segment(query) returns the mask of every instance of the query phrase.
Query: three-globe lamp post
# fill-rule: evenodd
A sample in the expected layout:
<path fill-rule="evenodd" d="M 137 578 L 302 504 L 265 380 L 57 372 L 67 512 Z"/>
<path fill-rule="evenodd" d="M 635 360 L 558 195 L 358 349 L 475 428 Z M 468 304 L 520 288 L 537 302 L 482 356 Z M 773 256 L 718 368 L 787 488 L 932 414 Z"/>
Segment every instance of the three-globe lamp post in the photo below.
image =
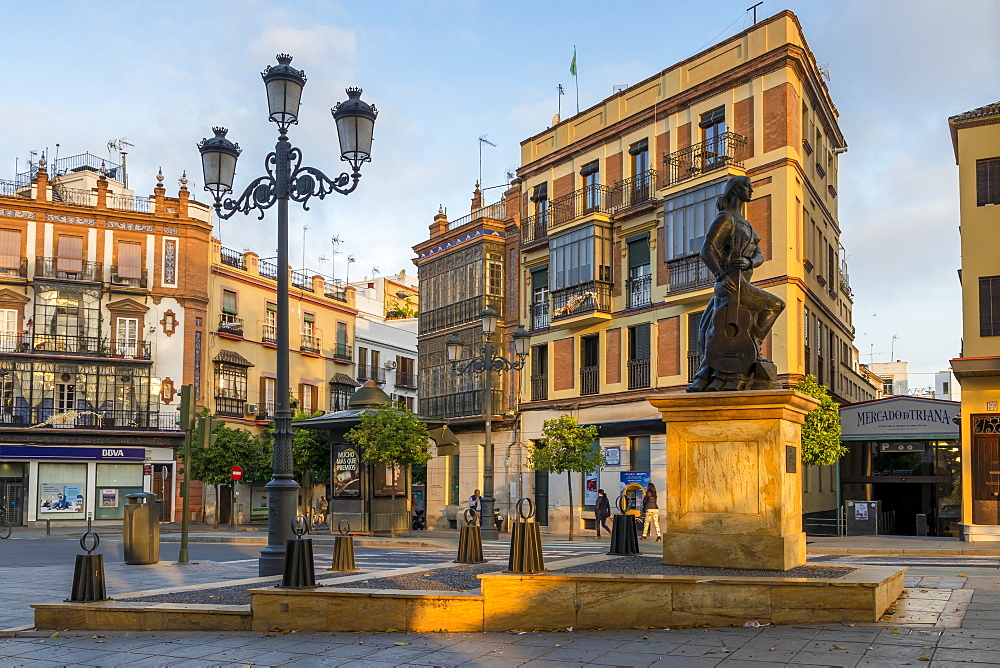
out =
<path fill-rule="evenodd" d="M 258 571 L 261 576 L 280 575 L 284 570 L 287 540 L 293 537 L 291 523 L 296 513 L 298 485 L 293 478 L 293 469 L 289 374 L 289 335 L 288 200 L 302 203 L 304 210 L 309 210 L 308 201 L 314 196 L 321 199 L 334 192 L 346 195 L 357 189 L 361 164 L 369 161 L 377 109 L 360 99 L 361 88 L 347 88 L 348 99 L 331 110 L 337 127 L 342 161 L 350 164 L 351 170 L 331 179 L 318 169 L 302 165 L 301 151 L 288 142 L 288 128 L 298 123 L 300 100 L 306 80 L 305 73 L 291 66 L 292 56 L 278 54 L 278 64 L 267 67 L 261 75 L 266 88 L 269 120 L 278 125 L 279 135 L 275 148 L 265 159 L 266 176 L 255 178 L 236 199 L 225 196 L 233 191 L 237 160 L 242 149 L 226 137 L 227 129 L 214 127 L 214 136 L 199 143 L 206 190 L 212 193 L 218 218 L 225 221 L 238 213 L 248 214 L 256 210 L 262 220 L 266 210 L 277 203 L 277 355 L 276 400 L 272 478 L 266 485 L 268 493 L 268 544 L 261 552 Z"/>

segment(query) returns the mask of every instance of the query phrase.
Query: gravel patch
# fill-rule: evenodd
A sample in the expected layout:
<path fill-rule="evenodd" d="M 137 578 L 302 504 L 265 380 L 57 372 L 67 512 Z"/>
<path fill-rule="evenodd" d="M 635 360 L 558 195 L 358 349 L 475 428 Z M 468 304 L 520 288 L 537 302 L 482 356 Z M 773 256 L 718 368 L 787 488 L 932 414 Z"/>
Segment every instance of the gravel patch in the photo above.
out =
<path fill-rule="evenodd" d="M 755 577 L 826 578 L 840 578 L 858 569 L 853 567 L 808 564 L 785 571 L 708 567 L 695 567 L 664 565 L 660 556 L 626 556 L 564 568 L 553 572 L 572 573 L 600 573 L 617 574 L 720 576 Z"/>

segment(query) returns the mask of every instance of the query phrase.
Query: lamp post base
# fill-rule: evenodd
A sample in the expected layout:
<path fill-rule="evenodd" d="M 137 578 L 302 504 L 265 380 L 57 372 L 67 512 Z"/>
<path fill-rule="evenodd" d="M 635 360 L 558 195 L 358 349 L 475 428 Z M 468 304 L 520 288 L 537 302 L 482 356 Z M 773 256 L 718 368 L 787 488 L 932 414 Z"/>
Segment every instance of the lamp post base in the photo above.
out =
<path fill-rule="evenodd" d="M 268 522 L 268 545 L 261 550 L 259 561 L 259 577 L 282 575 L 285 569 L 287 540 L 294 538 L 291 524 L 296 514 L 297 498 L 300 485 L 288 474 L 280 477 L 276 474 L 265 487 L 268 492 L 269 517 Z"/>

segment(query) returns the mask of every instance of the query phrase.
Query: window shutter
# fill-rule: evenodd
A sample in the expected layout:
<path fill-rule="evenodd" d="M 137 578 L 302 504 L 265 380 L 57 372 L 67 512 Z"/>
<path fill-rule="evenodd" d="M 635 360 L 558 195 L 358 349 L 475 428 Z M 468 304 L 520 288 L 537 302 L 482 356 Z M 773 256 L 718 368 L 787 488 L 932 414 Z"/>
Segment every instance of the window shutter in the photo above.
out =
<path fill-rule="evenodd" d="M 547 199 L 547 183 L 543 183 L 534 187 L 532 196 L 530 197 L 531 201 L 536 202 Z"/>
<path fill-rule="evenodd" d="M 304 318 L 304 322 L 310 323 L 314 323 L 315 319 L 315 318 L 314 314 L 310 313 L 305 313 L 303 317 Z"/>
<path fill-rule="evenodd" d="M 642 238 L 628 242 L 628 255 L 629 269 L 649 265 L 650 261 L 650 253 L 648 235 Z"/>
<path fill-rule="evenodd" d="M 298 401 L 299 411 L 303 410 L 304 388 L 303 384 L 300 383 L 298 386 Z"/>
<path fill-rule="evenodd" d="M 60 236 L 58 241 L 57 258 L 57 271 L 73 273 L 80 273 L 82 270 L 83 246 L 83 241 L 82 237 Z"/>
<path fill-rule="evenodd" d="M 594 174 L 599 172 L 599 161 L 595 160 L 582 166 L 580 171 L 580 175 L 584 177 Z"/>
<path fill-rule="evenodd" d="M 700 327 L 701 321 L 704 311 L 701 311 L 688 314 L 688 351 L 702 351 L 702 346 Z"/>
<path fill-rule="evenodd" d="M 644 139 L 631 145 L 629 149 L 629 154 L 633 156 L 648 150 L 648 139 Z"/>
<path fill-rule="evenodd" d="M 277 305 L 273 303 L 268 302 L 266 305 L 266 310 L 270 312 L 277 312 Z"/>
<path fill-rule="evenodd" d="M 532 286 L 532 290 L 536 291 L 543 288 L 547 289 L 549 281 L 548 278 L 548 265 L 545 265 L 532 271 L 531 276 Z"/>
<path fill-rule="evenodd" d="M 140 279 L 142 271 L 142 247 L 140 243 L 119 242 L 118 247 L 118 275 L 123 278 L 136 279 Z"/>
<path fill-rule="evenodd" d="M 980 319 L 980 336 L 1000 336 L 1000 276 L 980 277 L 980 297 L 979 301 Z"/>
<path fill-rule="evenodd" d="M 644 323 L 629 328 L 629 360 L 649 359 L 650 355 L 650 323 Z"/>
<path fill-rule="evenodd" d="M 267 403 L 268 405 L 267 394 L 267 378 L 262 376 L 259 379 L 259 391 L 258 400 L 260 405 L 259 408 L 258 413 L 265 416 L 268 412 Z"/>
<path fill-rule="evenodd" d="M 311 410 L 314 412 L 319 410 L 318 386 L 313 385 L 309 387 L 311 394 Z"/>
<path fill-rule="evenodd" d="M 984 206 L 994 204 L 1000 204 L 1000 158 L 990 158 L 992 159 L 977 160 L 976 167 L 976 178 L 977 206 Z"/>
<path fill-rule="evenodd" d="M 21 232 L 18 230 L 0 230 L 0 268 L 5 268 L 16 269 L 20 267 L 21 245 Z"/>

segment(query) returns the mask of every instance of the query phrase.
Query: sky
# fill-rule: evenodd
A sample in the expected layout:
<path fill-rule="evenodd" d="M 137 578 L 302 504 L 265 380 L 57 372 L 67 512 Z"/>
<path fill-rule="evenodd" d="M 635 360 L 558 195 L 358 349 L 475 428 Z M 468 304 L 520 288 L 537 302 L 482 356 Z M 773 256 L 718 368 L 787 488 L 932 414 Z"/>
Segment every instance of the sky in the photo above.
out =
<path fill-rule="evenodd" d="M 414 273 L 412 246 L 426 239 L 435 212 L 443 205 L 452 219 L 466 214 L 481 167 L 484 186 L 502 186 L 519 162 L 519 142 L 547 128 L 558 108 L 557 85 L 564 85 L 563 119 L 575 110 L 576 87 L 568 68 L 576 47 L 580 109 L 750 26 L 749 0 L 564 1 L 382 0 L 369 3 L 310 0 L 279 4 L 252 0 L 88 3 L 53 1 L 8 5 L 0 30 L 0 48 L 8 65 L 0 106 L 0 178 L 11 179 L 36 150 L 66 156 L 89 152 L 110 158 L 108 140 L 127 140 L 129 185 L 139 195 L 150 195 L 160 166 L 170 195 L 186 169 L 196 198 L 206 203 L 196 143 L 221 124 L 244 150 L 237 171 L 237 192 L 259 174 L 278 134 L 268 121 L 260 72 L 284 51 L 308 74 L 299 123 L 289 134 L 307 164 L 333 175 L 343 170 L 330 109 L 355 85 L 379 110 L 372 158 L 355 193 L 291 209 L 291 264 L 354 280 L 375 274 Z M 798 15 L 811 50 L 830 75 L 829 86 L 849 148 L 839 161 L 839 215 L 853 292 L 856 341 L 863 362 L 909 361 L 912 387 L 932 386 L 933 375 L 961 352 L 957 175 L 947 117 L 1000 100 L 1000 0 L 786 0 L 757 7 L 759 19 L 789 8 Z M 274 212 L 261 221 L 254 216 L 222 222 L 216 233 L 227 247 L 274 255 Z M 485 191 L 487 203 L 498 200 L 503 187 Z M 331 264 L 333 236 L 342 240 Z"/>

